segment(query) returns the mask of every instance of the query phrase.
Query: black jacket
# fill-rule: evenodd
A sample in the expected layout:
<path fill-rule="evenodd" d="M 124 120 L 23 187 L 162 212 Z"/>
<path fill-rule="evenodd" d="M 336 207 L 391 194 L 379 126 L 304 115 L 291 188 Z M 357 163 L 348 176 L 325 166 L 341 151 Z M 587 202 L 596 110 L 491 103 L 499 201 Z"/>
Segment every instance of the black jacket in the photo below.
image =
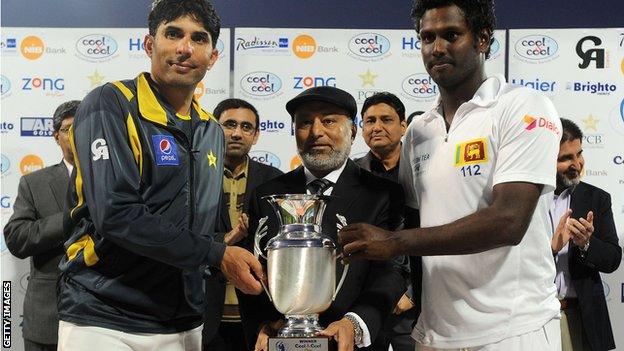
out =
<path fill-rule="evenodd" d="M 593 211 L 594 217 L 594 232 L 590 239 L 590 245 L 585 257 L 581 257 L 580 248 L 570 241 L 570 248 L 569 269 L 573 285 L 578 297 L 582 323 L 585 335 L 592 349 L 598 351 L 614 349 L 615 345 L 602 283 L 599 273 L 611 273 L 619 267 L 622 257 L 622 250 L 619 245 L 611 207 L 611 199 L 608 193 L 592 185 L 581 182 L 576 187 L 571 196 L 572 218 L 586 218 L 589 211 Z"/>
<path fill-rule="evenodd" d="M 201 325 L 204 299 L 201 273 L 206 265 L 219 266 L 225 249 L 223 244 L 214 242 L 213 237 L 222 184 L 224 137 L 219 123 L 194 100 L 190 118 L 176 115 L 175 111 L 155 90 L 148 74 L 144 73 L 135 79 L 107 84 L 92 91 L 82 102 L 76 114 L 70 138 L 76 161 L 76 169 L 70 191 L 68 239 L 65 244 L 66 254 L 60 265 L 63 272 L 60 283 L 59 306 L 59 319 L 73 323 L 132 332 L 167 333 L 189 330 Z"/>
<path fill-rule="evenodd" d="M 399 185 L 375 176 L 361 169 L 349 159 L 345 168 L 334 187 L 332 193 L 333 198 L 328 204 L 323 216 L 322 227 L 325 235 L 337 242 L 336 223 L 336 213 L 346 216 L 347 223 L 365 222 L 390 229 L 398 227 L 402 221 L 403 196 Z M 323 326 L 340 319 L 348 312 L 354 312 L 364 320 L 374 341 L 381 326 L 396 304 L 406 288 L 405 279 L 399 266 L 391 262 L 381 261 L 353 260 L 351 264 L 343 287 L 330 307 L 320 315 L 320 321 Z M 250 209 L 250 231 L 254 234 L 259 219 L 268 215 L 268 233 L 277 233 L 278 229 L 276 216 L 267 201 L 259 199 L 263 196 L 274 194 L 304 194 L 306 181 L 303 167 L 299 167 L 258 187 L 251 200 Z M 256 342 L 259 324 L 265 321 L 283 318 L 275 309 L 265 294 L 254 296 L 242 294 L 237 290 L 245 335 L 250 347 Z M 337 281 L 341 275 L 343 266 L 337 262 Z M 248 237 L 247 248 L 252 248 L 253 236 Z M 267 235 L 263 241 L 263 245 L 274 235 Z"/>

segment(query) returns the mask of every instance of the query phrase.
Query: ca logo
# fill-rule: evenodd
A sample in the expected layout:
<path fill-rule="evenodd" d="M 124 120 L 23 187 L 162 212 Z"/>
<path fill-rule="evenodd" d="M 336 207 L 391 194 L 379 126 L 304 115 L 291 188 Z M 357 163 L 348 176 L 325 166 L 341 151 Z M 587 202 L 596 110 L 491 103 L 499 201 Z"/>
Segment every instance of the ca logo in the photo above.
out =
<path fill-rule="evenodd" d="M 95 140 L 94 140 L 91 146 L 92 157 L 93 161 L 96 161 L 100 159 L 108 160 L 109 158 L 109 152 L 105 139 L 100 138 Z"/>

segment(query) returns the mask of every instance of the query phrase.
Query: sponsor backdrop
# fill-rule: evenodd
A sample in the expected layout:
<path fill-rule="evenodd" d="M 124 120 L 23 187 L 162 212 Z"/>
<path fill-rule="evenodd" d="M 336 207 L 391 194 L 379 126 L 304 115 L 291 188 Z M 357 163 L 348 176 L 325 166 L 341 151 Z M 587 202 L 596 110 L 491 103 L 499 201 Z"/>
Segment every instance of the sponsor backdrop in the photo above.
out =
<path fill-rule="evenodd" d="M 425 72 L 420 55 L 420 42 L 413 30 L 377 30 L 236 28 L 232 33 L 224 28 L 217 46 L 221 59 L 198 87 L 196 94 L 206 110 L 211 111 L 218 102 L 230 96 L 246 99 L 258 108 L 261 116 L 261 136 L 250 155 L 256 160 L 289 171 L 301 163 L 296 155 L 291 119 L 284 107 L 286 102 L 306 88 L 323 85 L 340 87 L 355 96 L 359 109 L 366 98 L 378 91 L 389 91 L 399 96 L 406 105 L 407 113 L 428 109 L 438 95 L 438 87 Z M 109 81 L 134 77 L 140 70 L 149 70 L 149 61 L 142 48 L 145 29 L 52 29 L 2 28 L 1 117 L 2 227 L 11 215 L 19 179 L 22 175 L 59 162 L 62 155 L 52 136 L 52 114 L 57 105 L 69 99 L 80 99 L 93 88 Z M 505 62 L 507 58 L 509 78 L 513 83 L 541 91 L 552 99 L 561 114 L 576 121 L 585 133 L 586 174 L 584 180 L 611 192 L 613 209 L 620 238 L 624 232 L 624 122 L 624 29 L 567 29 L 563 30 L 523 30 L 497 31 L 490 58 L 486 64 L 487 75 L 505 74 Z M 20 329 L 22 305 L 28 274 L 28 262 L 12 257 L 1 237 L 2 278 L 12 282 L 12 349 L 22 350 Z M 604 278 L 604 287 L 615 331 L 624 322 L 624 267 Z M 361 137 L 361 118 L 357 115 L 358 132 L 351 155 L 358 158 L 368 150 Z M 616 332 L 616 343 L 624 350 L 624 336 Z"/>

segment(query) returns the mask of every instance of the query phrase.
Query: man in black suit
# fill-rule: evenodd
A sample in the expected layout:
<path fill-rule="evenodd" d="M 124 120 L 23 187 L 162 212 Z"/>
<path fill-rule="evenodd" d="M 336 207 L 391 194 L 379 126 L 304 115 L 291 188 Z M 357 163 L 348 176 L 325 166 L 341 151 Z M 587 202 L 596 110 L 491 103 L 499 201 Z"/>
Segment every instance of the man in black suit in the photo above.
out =
<path fill-rule="evenodd" d="M 72 100 L 59 105 L 53 116 L 53 135 L 63 154 L 62 162 L 26 175 L 20 179 L 17 197 L 15 201 L 13 214 L 4 228 L 5 240 L 8 248 L 13 255 L 22 259 L 30 257 L 30 274 L 24 304 L 23 338 L 26 351 L 57 350 L 58 319 L 56 286 L 59 273 L 58 263 L 64 254 L 62 244 L 64 240 L 63 223 L 63 212 L 70 175 L 75 165 L 68 137 L 68 132 L 80 101 Z"/>
<path fill-rule="evenodd" d="M 248 221 L 249 195 L 259 185 L 283 173 L 277 168 L 252 160 L 248 155 L 251 148 L 258 141 L 260 119 L 259 114 L 255 107 L 245 100 L 232 98 L 221 101 L 216 107 L 213 114 L 223 127 L 226 146 L 224 164 L 223 191 L 221 197 L 221 206 L 217 226 L 217 241 L 224 242 L 228 245 L 235 245 L 247 235 Z M 227 282 L 220 272 L 215 272 L 206 278 L 207 307 L 204 315 L 203 350 L 246 350 L 245 341 L 234 286 Z M 214 319 L 214 315 L 223 316 L 220 320 Z"/>
<path fill-rule="evenodd" d="M 591 350 L 598 351 L 614 349 L 615 346 L 601 279 L 599 273 L 611 273 L 617 269 L 621 261 L 622 251 L 619 245 L 611 207 L 610 194 L 594 186 L 580 181 L 585 161 L 582 152 L 582 132 L 571 120 L 561 118 L 563 132 L 557 162 L 557 184 L 550 216 L 554 231 L 551 246 L 555 258 L 557 271 L 555 281 L 561 303 L 562 316 L 561 321 L 562 349 L 566 351 L 571 350 Z"/>
<path fill-rule="evenodd" d="M 348 157 L 356 132 L 354 121 L 357 107 L 354 98 L 345 91 L 332 87 L 314 87 L 303 92 L 287 103 L 286 108 L 293 118 L 298 152 L 302 160 L 303 166 L 259 186 L 252 197 L 250 212 L 250 231 L 254 233 L 259 219 L 268 215 L 268 233 L 274 235 L 279 230 L 277 219 L 268 202 L 260 198 L 265 195 L 314 193 L 332 196 L 324 213 L 322 227 L 325 235 L 336 241 L 336 213 L 344 216 L 348 223 L 362 222 L 375 223 L 387 228 L 394 228 L 400 225 L 403 202 L 402 194 L 398 185 L 361 169 Z M 327 326 L 322 335 L 333 337 L 338 341 L 340 350 L 369 346 L 377 335 L 383 323 L 405 290 L 405 280 L 399 267 L 388 261 L 357 260 L 351 263 L 344 285 L 331 305 L 320 317 L 321 324 Z M 254 339 L 260 329 L 255 349 L 266 351 L 268 336 L 275 333 L 280 326 L 283 317 L 274 308 L 265 295 L 253 296 L 244 295 L 240 299 L 243 322 L 248 339 Z M 311 190 L 311 184 L 324 182 L 324 188 Z M 342 272 L 342 264 L 337 269 L 338 278 Z"/>

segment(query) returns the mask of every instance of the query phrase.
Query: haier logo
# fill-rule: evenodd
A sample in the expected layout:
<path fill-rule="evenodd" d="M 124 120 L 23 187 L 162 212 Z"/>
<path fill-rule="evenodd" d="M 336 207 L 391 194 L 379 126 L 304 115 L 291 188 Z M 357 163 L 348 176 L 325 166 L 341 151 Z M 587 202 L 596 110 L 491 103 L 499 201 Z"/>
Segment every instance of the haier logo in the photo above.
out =
<path fill-rule="evenodd" d="M 285 128 L 285 124 L 284 122 L 268 120 L 262 120 L 260 123 L 259 127 L 260 131 L 265 132 L 277 132 L 280 130 L 284 130 Z"/>
<path fill-rule="evenodd" d="M 250 158 L 255 161 L 258 162 L 262 163 L 266 165 L 272 166 L 276 168 L 280 168 L 281 164 L 281 161 L 279 157 L 272 153 L 267 151 L 254 151 L 249 153 Z"/>
<path fill-rule="evenodd" d="M 541 82 L 539 78 L 531 79 L 517 78 L 513 78 L 511 82 L 512 85 L 524 86 L 538 91 L 545 92 L 554 92 L 556 81 L 542 81 Z"/>
<path fill-rule="evenodd" d="M 145 47 L 144 46 L 144 42 L 141 38 L 137 38 L 133 39 L 134 38 L 129 38 L 129 48 L 128 46 L 129 51 L 144 51 Z"/>
<path fill-rule="evenodd" d="M 362 58 L 374 58 L 382 56 L 389 52 L 390 48 L 390 41 L 385 36 L 375 33 L 361 33 L 351 38 L 349 45 L 350 51 L 355 55 Z"/>
<path fill-rule="evenodd" d="M 294 76 L 294 82 L 293 89 L 306 89 L 311 87 L 324 86 L 329 86 L 336 87 L 336 77 L 309 76 Z"/>
<path fill-rule="evenodd" d="M 588 82 L 568 82 L 566 85 L 566 89 L 576 92 L 584 92 L 592 94 L 601 95 L 609 95 L 617 90 L 617 86 L 614 84 L 605 83 L 597 82 Z"/>
<path fill-rule="evenodd" d="M 253 96 L 262 97 L 270 96 L 280 91 L 282 86 L 282 81 L 278 76 L 270 72 L 260 71 L 249 73 L 242 77 L 240 84 L 242 90 L 247 93 Z"/>
<path fill-rule="evenodd" d="M 421 42 L 419 38 L 415 37 L 403 37 L 402 40 L 402 50 L 416 51 L 420 52 L 421 48 Z"/>
<path fill-rule="evenodd" d="M 580 39 L 577 43 L 576 48 L 576 52 L 578 56 L 582 59 L 582 62 L 578 64 L 578 68 L 585 69 L 590 65 L 591 61 L 595 61 L 595 65 L 597 69 L 601 69 L 605 68 L 605 48 L 595 48 L 602 44 L 602 40 L 595 36 L 587 36 Z"/>
<path fill-rule="evenodd" d="M 547 59 L 554 57 L 558 50 L 558 44 L 554 39 L 544 35 L 529 35 L 531 36 L 526 36 L 518 40 L 515 45 L 515 50 L 518 55 L 530 61 L 536 62 L 549 60 Z"/>
<path fill-rule="evenodd" d="M 64 78 L 50 78 L 32 77 L 22 78 L 22 90 L 34 90 L 39 89 L 45 91 L 61 91 L 65 90 Z"/>
<path fill-rule="evenodd" d="M 76 43 L 76 50 L 79 57 L 88 61 L 102 61 L 110 58 L 117 52 L 118 46 L 116 41 L 110 36 L 103 34 L 92 34 L 80 38 Z"/>
<path fill-rule="evenodd" d="M 424 100 L 431 99 L 438 94 L 438 86 L 427 73 L 418 73 L 409 76 L 404 79 L 402 83 L 402 87 L 404 92 L 409 96 L 420 100 Z"/>
<path fill-rule="evenodd" d="M 21 117 L 21 136 L 34 137 L 46 137 L 53 136 L 53 119 L 44 117 Z"/>

